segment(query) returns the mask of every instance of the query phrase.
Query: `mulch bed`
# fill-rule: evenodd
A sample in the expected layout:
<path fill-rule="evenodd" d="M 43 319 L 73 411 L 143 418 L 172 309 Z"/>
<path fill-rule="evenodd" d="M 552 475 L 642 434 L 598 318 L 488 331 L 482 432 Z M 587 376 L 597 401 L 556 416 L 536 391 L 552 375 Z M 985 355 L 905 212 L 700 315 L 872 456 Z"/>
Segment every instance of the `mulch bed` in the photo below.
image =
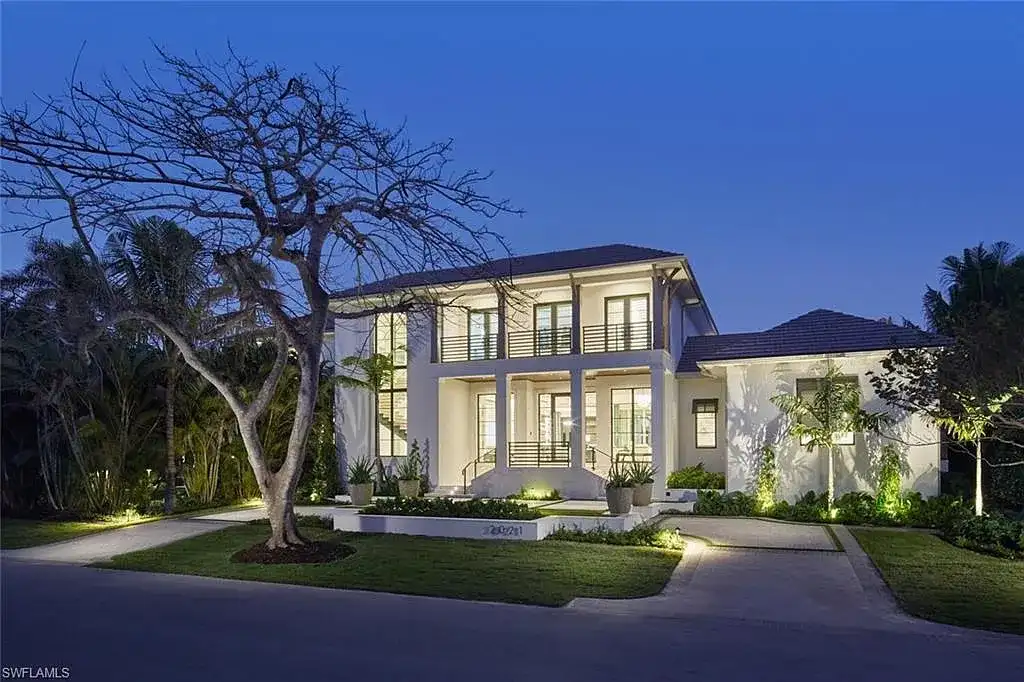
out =
<path fill-rule="evenodd" d="M 357 550 L 349 545 L 333 542 L 309 541 L 306 545 L 272 550 L 267 548 L 264 542 L 258 543 L 246 549 L 241 550 L 232 555 L 231 561 L 237 563 L 276 564 L 304 564 L 327 563 L 339 560 L 352 554 Z"/>

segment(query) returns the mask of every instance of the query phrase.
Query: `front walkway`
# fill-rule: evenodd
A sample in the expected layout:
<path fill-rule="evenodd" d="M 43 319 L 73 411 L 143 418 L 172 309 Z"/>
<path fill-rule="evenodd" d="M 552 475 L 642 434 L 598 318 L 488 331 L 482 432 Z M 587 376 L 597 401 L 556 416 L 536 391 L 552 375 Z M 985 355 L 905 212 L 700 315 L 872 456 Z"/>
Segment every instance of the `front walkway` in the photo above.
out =
<path fill-rule="evenodd" d="M 0 555 L 5 559 L 11 559 L 79 564 L 87 564 L 107 560 L 116 555 L 160 546 L 227 527 L 227 523 L 192 519 L 166 519 L 143 523 L 123 528 L 95 533 L 61 542 L 16 550 L 5 550 Z"/>

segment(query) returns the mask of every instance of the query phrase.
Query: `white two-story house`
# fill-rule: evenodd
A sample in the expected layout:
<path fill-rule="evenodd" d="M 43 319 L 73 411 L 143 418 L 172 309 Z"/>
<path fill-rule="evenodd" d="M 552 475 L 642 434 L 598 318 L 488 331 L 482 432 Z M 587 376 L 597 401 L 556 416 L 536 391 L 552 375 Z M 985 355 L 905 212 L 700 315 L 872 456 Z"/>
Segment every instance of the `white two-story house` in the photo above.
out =
<path fill-rule="evenodd" d="M 697 463 L 726 474 L 729 489 L 747 489 L 757 468 L 754 453 L 767 442 L 780 448 L 781 494 L 786 497 L 824 487 L 820 459 L 783 439 L 780 416 L 768 399 L 779 390 L 807 390 L 825 360 L 838 363 L 858 379 L 867 401 L 880 408 L 864 375 L 893 347 L 933 345 L 937 339 L 919 331 L 829 311 L 815 311 L 765 332 L 720 335 L 686 256 L 661 250 L 618 244 L 497 260 L 473 272 L 455 269 L 403 275 L 338 293 L 331 302 L 335 310 L 366 310 L 399 291 L 432 301 L 407 312 L 335 320 L 334 355 L 337 359 L 381 353 L 390 354 L 395 368 L 390 382 L 375 394 L 355 387 L 336 392 L 336 431 L 342 478 L 353 459 L 379 454 L 387 463 L 407 455 L 414 440 L 419 446 L 433 490 L 500 497 L 531 487 L 553 488 L 572 498 L 600 498 L 611 462 L 648 461 L 657 469 L 655 490 L 662 495 L 669 471 Z M 900 415 L 896 426 L 906 450 L 907 485 L 933 495 L 938 489 L 938 431 L 916 417 Z M 875 444 L 851 433 L 847 455 L 837 465 L 837 489 L 871 488 Z M 494 287 L 499 277 L 513 287 Z M 338 362 L 337 372 L 354 371 Z"/>

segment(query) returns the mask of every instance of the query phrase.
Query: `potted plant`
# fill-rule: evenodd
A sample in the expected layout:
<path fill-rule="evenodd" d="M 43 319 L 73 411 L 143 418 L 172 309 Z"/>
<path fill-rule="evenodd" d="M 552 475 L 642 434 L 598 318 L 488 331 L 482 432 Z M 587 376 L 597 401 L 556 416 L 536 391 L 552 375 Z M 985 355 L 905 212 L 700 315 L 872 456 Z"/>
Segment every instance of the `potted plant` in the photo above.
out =
<path fill-rule="evenodd" d="M 627 472 L 621 469 L 614 464 L 608 476 L 606 487 L 606 496 L 609 512 L 613 515 L 622 515 L 627 514 L 631 511 L 633 499 L 633 486 L 631 478 Z"/>
<path fill-rule="evenodd" d="M 654 481 L 654 477 L 657 472 L 656 468 L 652 465 L 644 462 L 635 461 L 629 466 L 628 474 L 633 485 L 632 504 L 639 507 L 651 505 L 652 495 Z"/>
<path fill-rule="evenodd" d="M 409 455 L 397 466 L 398 488 L 399 496 L 404 497 L 418 497 L 420 493 L 421 463 L 418 443 L 414 440 L 411 445 Z"/>
<path fill-rule="evenodd" d="M 365 506 L 371 503 L 374 490 L 374 473 L 371 461 L 367 458 L 362 458 L 355 461 L 349 468 L 348 489 L 353 506 Z"/>

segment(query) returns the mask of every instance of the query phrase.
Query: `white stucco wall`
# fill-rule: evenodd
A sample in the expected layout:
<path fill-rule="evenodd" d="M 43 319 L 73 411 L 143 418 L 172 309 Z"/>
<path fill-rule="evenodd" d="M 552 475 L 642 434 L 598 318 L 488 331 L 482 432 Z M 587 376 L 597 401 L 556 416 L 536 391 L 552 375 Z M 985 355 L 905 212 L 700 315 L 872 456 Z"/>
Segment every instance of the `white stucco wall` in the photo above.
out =
<path fill-rule="evenodd" d="M 779 498 L 790 500 L 810 490 L 824 491 L 827 484 L 827 459 L 817 452 L 810 453 L 792 438 L 784 437 L 784 421 L 776 407 L 770 401 L 771 396 L 781 392 L 794 392 L 796 379 L 820 376 L 824 371 L 824 360 L 810 359 L 764 360 L 726 365 L 727 401 L 727 490 L 750 490 L 756 475 L 759 448 L 766 443 L 776 444 L 780 476 Z M 918 491 L 927 496 L 938 495 L 940 451 L 938 430 L 921 417 L 890 412 L 897 421 L 886 433 L 910 445 L 895 444 L 903 448 L 905 468 L 904 487 Z M 857 434 L 853 446 L 839 447 L 835 459 L 835 479 L 837 495 L 854 490 L 875 491 L 878 454 L 886 440 Z M 876 396 L 865 374 L 870 369 L 878 370 L 884 354 L 874 353 L 833 359 L 844 373 L 858 376 L 865 409 L 869 411 L 889 411 L 887 405 Z"/>
<path fill-rule="evenodd" d="M 457 379 L 442 379 L 438 386 L 438 395 L 433 405 L 441 404 L 444 409 L 436 410 L 438 435 L 438 446 L 434 454 L 437 471 L 436 484 L 442 486 L 462 486 L 462 468 L 473 459 L 475 429 L 474 415 L 470 408 L 470 383 Z"/>
<path fill-rule="evenodd" d="M 726 454 L 728 440 L 726 426 L 726 380 L 706 377 L 685 376 L 678 379 L 679 397 L 677 415 L 677 455 L 673 470 L 696 465 L 702 463 L 708 472 L 726 473 Z M 692 411 L 693 399 L 719 399 L 719 411 L 717 417 L 717 448 L 697 448 L 695 416 Z"/>
<path fill-rule="evenodd" d="M 349 463 L 357 459 L 372 456 L 371 437 L 375 417 L 373 413 L 373 400 L 370 392 L 357 388 L 343 388 L 339 386 L 335 388 L 335 440 L 340 479 L 344 483 L 347 479 Z M 351 356 L 368 356 L 371 350 L 368 341 L 373 319 L 368 317 L 349 320 L 335 319 L 334 342 L 334 357 L 341 359 Z M 334 365 L 336 375 L 349 375 L 360 379 L 365 378 L 351 368 L 341 366 L 340 361 Z"/>

